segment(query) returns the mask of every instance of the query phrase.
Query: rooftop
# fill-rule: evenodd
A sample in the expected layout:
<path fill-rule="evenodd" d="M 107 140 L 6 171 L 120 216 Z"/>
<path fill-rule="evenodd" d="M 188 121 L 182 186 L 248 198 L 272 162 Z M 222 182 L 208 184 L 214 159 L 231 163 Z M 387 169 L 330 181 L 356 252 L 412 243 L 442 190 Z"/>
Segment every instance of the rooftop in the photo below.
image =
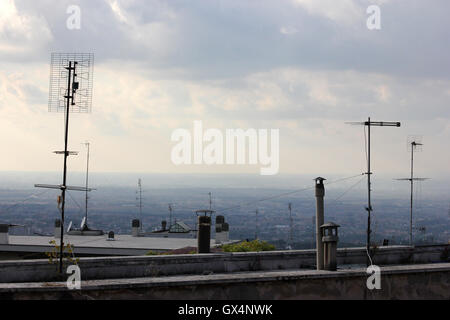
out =
<path fill-rule="evenodd" d="M 115 240 L 111 241 L 107 239 L 107 235 L 99 236 L 84 236 L 64 235 L 64 242 L 73 245 L 76 254 L 121 255 L 140 255 L 145 254 L 150 251 L 165 251 L 179 249 L 187 247 L 197 247 L 197 239 L 193 238 L 134 237 L 130 235 L 115 235 Z M 7 252 L 49 252 L 53 246 L 49 242 L 55 239 L 58 245 L 60 240 L 47 236 L 19 236 L 9 235 L 9 244 L 0 244 L 0 251 Z M 218 246 L 213 238 L 211 240 L 211 247 Z"/>

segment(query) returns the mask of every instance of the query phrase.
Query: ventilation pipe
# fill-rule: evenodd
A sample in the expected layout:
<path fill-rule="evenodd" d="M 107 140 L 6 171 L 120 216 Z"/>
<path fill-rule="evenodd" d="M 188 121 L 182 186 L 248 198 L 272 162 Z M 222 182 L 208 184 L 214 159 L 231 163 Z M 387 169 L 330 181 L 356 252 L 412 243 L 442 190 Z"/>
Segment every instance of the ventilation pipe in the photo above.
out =
<path fill-rule="evenodd" d="M 316 208 L 316 262 L 317 270 L 324 270 L 324 250 L 322 238 L 323 237 L 321 227 L 324 223 L 324 199 L 325 191 L 323 181 L 327 179 L 321 177 L 315 178 L 315 186 Z"/>

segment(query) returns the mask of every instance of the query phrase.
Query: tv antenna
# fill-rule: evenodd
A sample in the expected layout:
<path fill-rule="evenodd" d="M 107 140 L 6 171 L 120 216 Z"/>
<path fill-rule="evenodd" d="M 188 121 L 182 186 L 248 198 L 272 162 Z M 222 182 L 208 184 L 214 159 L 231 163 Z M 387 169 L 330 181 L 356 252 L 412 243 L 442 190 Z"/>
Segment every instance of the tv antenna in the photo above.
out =
<path fill-rule="evenodd" d="M 65 208 L 65 199 L 67 190 L 83 191 L 87 192 L 93 190 L 86 187 L 73 187 L 67 186 L 67 159 L 69 155 L 76 155 L 78 152 L 68 151 L 69 117 L 70 113 L 91 113 L 92 104 L 93 71 L 94 57 L 92 53 L 51 53 L 50 81 L 48 111 L 51 112 L 63 112 L 65 122 L 64 151 L 55 151 L 55 153 L 64 155 L 63 170 L 63 180 L 61 185 L 52 185 L 36 184 L 35 187 L 44 188 L 57 189 L 61 190 L 61 198 L 58 197 L 58 204 L 60 205 L 61 219 L 60 253 L 59 266 L 59 273 L 63 272 L 64 222 Z"/>
<path fill-rule="evenodd" d="M 368 255 L 367 266 L 371 264 L 370 238 L 371 236 L 371 213 L 373 210 L 371 203 L 371 176 L 372 174 L 370 165 L 371 155 L 371 126 L 392 127 L 400 127 L 402 123 L 398 122 L 372 121 L 369 116 L 368 121 L 362 122 L 346 122 L 349 124 L 358 125 L 362 125 L 367 126 L 368 130 L 367 145 L 367 171 L 366 173 L 367 177 L 368 199 L 368 203 L 366 209 L 368 213 L 366 250 Z"/>
<path fill-rule="evenodd" d="M 256 209 L 255 214 L 255 240 L 258 240 L 258 230 L 259 232 L 258 217 L 259 211 L 260 210 Z"/>
<path fill-rule="evenodd" d="M 173 209 L 172 204 L 168 204 L 169 212 L 169 231 L 172 225 L 172 213 Z"/>
<path fill-rule="evenodd" d="M 208 193 L 209 197 L 209 210 L 212 210 L 212 193 L 210 192 Z"/>
<path fill-rule="evenodd" d="M 409 242 L 411 247 L 413 244 L 413 185 L 414 181 L 423 181 L 429 178 L 414 178 L 414 153 L 422 150 L 423 143 L 421 143 L 422 139 L 420 136 L 410 136 L 407 140 L 407 148 L 411 153 L 410 176 L 409 178 L 401 178 L 396 180 L 406 181 L 410 181 L 410 231 Z"/>
<path fill-rule="evenodd" d="M 141 220 L 140 227 L 141 231 L 142 229 L 142 206 L 143 208 L 142 201 L 142 181 L 140 177 L 138 180 L 138 190 L 136 191 L 137 195 L 137 196 L 136 200 L 138 201 L 139 213 L 139 219 Z"/>
<path fill-rule="evenodd" d="M 292 249 L 293 241 L 293 227 L 292 210 L 292 204 L 290 203 L 288 204 L 289 214 L 289 238 L 288 249 L 290 250 Z"/>
<path fill-rule="evenodd" d="M 89 166 L 90 148 L 90 143 L 86 141 L 84 144 L 87 148 L 87 153 L 86 172 L 86 177 L 85 186 L 86 190 L 85 195 L 85 216 L 86 222 L 87 224 L 88 214 L 88 198 L 89 200 L 88 192 L 89 174 Z"/>

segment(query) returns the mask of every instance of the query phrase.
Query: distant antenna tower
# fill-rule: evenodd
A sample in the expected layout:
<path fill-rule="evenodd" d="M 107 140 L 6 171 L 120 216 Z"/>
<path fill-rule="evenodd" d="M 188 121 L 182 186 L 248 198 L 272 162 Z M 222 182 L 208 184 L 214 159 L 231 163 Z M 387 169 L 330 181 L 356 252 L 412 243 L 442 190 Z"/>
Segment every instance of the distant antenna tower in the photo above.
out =
<path fill-rule="evenodd" d="M 91 53 L 52 53 L 51 60 L 49 98 L 48 108 L 49 112 L 63 112 L 65 122 L 64 151 L 56 151 L 55 154 L 64 154 L 63 175 L 63 181 L 61 185 L 35 185 L 35 187 L 57 189 L 61 189 L 61 224 L 60 251 L 59 272 L 62 273 L 63 264 L 64 230 L 65 200 L 66 190 L 85 191 L 91 191 L 90 189 L 79 187 L 71 187 L 67 186 L 67 159 L 69 155 L 76 155 L 77 152 L 68 151 L 69 118 L 70 113 L 90 113 L 92 105 L 92 92 L 94 55 Z"/>
<path fill-rule="evenodd" d="M 87 226 L 88 212 L 88 200 L 89 198 L 88 193 L 89 175 L 89 166 L 90 148 L 90 144 L 89 142 L 85 142 L 84 144 L 87 148 L 87 152 L 86 169 L 86 175 L 85 186 L 86 190 L 85 195 L 85 222 Z"/>
<path fill-rule="evenodd" d="M 137 191 L 138 197 L 135 199 L 138 200 L 139 214 L 139 219 L 141 220 L 140 227 L 142 231 L 142 182 L 140 177 L 138 180 L 138 189 Z"/>
<path fill-rule="evenodd" d="M 256 209 L 255 214 L 255 240 L 259 239 L 258 238 L 259 227 L 258 222 L 258 213 L 259 213 L 258 209 Z"/>
<path fill-rule="evenodd" d="M 409 136 L 407 140 L 407 148 L 411 153 L 410 176 L 409 178 L 405 178 L 397 179 L 396 180 L 410 181 L 410 237 L 409 242 L 412 247 L 413 244 L 413 181 L 423 181 L 429 178 L 414 178 L 414 153 L 418 151 L 422 151 L 423 144 L 421 143 L 422 139 L 420 136 Z"/>
<path fill-rule="evenodd" d="M 209 197 L 209 209 L 212 210 L 212 193 L 210 192 L 208 193 Z"/>
<path fill-rule="evenodd" d="M 172 213 L 173 209 L 172 204 L 168 204 L 169 212 L 169 231 L 172 225 Z"/>
<path fill-rule="evenodd" d="M 371 127 L 373 126 L 396 127 L 400 127 L 401 123 L 399 122 L 391 122 L 375 121 L 371 121 L 369 116 L 368 121 L 362 122 L 348 122 L 348 124 L 361 125 L 367 126 L 368 130 L 368 135 L 367 139 L 368 143 L 367 152 L 367 170 L 366 175 L 367 173 L 368 199 L 368 204 L 366 208 L 368 213 L 367 234 L 366 248 L 368 256 L 367 265 L 371 264 L 371 251 L 370 247 L 371 227 L 371 213 L 373 209 L 371 205 L 371 176 L 372 174 L 370 165 L 371 155 Z"/>
<path fill-rule="evenodd" d="M 291 203 L 288 204 L 289 213 L 289 217 L 290 223 L 289 222 L 290 227 L 289 230 L 289 241 L 288 246 L 289 250 L 292 249 L 293 241 L 293 226 L 292 211 L 292 207 Z"/>

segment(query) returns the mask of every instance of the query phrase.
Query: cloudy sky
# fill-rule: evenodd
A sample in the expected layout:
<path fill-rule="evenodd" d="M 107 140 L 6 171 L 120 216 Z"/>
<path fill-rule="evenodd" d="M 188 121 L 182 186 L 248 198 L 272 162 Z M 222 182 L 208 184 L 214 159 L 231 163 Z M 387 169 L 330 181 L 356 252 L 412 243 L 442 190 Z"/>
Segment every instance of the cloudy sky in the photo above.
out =
<path fill-rule="evenodd" d="M 239 172 L 259 174 L 260 166 L 174 165 L 170 158 L 172 147 L 171 134 L 177 127 L 192 130 L 193 120 L 202 120 L 204 128 L 280 129 L 280 173 L 355 174 L 365 171 L 364 138 L 363 127 L 344 124 L 348 121 L 364 121 L 369 115 L 374 120 L 403 122 L 401 128 L 373 128 L 373 171 L 399 176 L 408 175 L 409 159 L 406 144 L 409 135 L 423 136 L 424 149 L 417 157 L 417 171 L 426 176 L 450 175 L 450 149 L 450 2 L 446 0 L 380 0 L 376 1 L 326 0 L 291 0 L 253 1 L 215 0 L 193 1 L 105 0 L 0 0 L 0 171 L 53 171 L 61 169 L 62 159 L 50 152 L 63 148 L 63 114 L 47 113 L 50 52 L 93 52 L 95 56 L 93 114 L 74 114 L 71 118 L 70 149 L 83 151 L 82 141 L 89 140 L 92 145 L 92 170 L 107 172 L 216 173 Z M 368 30 L 366 23 L 368 17 L 367 6 L 377 4 L 381 11 L 381 30 Z M 67 7 L 75 5 L 81 9 L 81 29 L 67 29 Z M 70 170 L 83 170 L 85 156 L 70 158 Z"/>

